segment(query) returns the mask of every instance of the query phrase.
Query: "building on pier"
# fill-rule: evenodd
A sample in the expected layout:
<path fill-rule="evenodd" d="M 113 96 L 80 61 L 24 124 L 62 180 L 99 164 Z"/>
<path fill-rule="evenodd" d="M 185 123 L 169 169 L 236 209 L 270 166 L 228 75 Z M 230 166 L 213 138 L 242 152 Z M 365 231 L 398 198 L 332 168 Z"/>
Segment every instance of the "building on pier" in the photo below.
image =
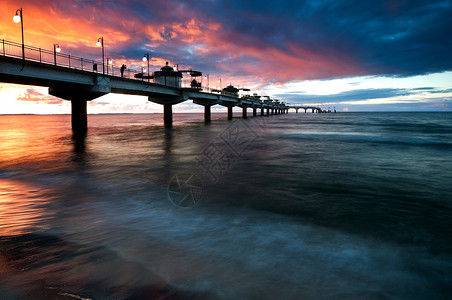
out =
<path fill-rule="evenodd" d="M 157 71 L 153 72 L 153 76 L 154 80 L 155 83 L 178 88 L 181 88 L 182 78 L 183 77 L 182 72 L 176 71 L 174 71 L 174 68 L 168 65 L 168 62 L 166 62 L 166 65 L 159 70 L 161 71 Z"/>
<path fill-rule="evenodd" d="M 222 93 L 223 94 L 235 97 L 238 97 L 239 95 L 239 89 L 235 87 L 230 84 L 227 87 L 223 88 Z"/>

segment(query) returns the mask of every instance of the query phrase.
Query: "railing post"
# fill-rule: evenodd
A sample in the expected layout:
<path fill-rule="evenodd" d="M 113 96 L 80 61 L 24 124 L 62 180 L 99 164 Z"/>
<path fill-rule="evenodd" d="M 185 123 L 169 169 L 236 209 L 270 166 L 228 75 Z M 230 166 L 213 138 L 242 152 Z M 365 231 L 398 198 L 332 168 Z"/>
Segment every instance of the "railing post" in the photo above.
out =
<path fill-rule="evenodd" d="M 5 40 L 3 39 L 2 43 L 3 41 L 3 56 L 7 55 L 5 53 Z"/>
<path fill-rule="evenodd" d="M 81 69 L 83 72 L 83 58 L 80 58 L 81 64 Z"/>
<path fill-rule="evenodd" d="M 40 64 L 41 62 L 42 64 L 42 57 L 41 48 L 39 48 Z"/>
<path fill-rule="evenodd" d="M 72 56 L 68 55 L 69 61 L 69 69 L 71 66 L 70 61 L 71 57 Z"/>

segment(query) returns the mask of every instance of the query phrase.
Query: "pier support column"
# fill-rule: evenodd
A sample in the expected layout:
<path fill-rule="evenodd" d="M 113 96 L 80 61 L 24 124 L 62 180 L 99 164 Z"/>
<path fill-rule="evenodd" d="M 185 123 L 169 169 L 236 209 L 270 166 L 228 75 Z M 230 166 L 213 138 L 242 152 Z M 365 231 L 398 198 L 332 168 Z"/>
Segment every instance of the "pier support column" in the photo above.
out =
<path fill-rule="evenodd" d="M 253 107 L 253 116 L 256 116 L 257 114 L 257 108 Z"/>
<path fill-rule="evenodd" d="M 264 116 L 264 108 L 261 108 L 261 116 Z"/>
<path fill-rule="evenodd" d="M 211 106 L 209 105 L 205 105 L 204 108 L 204 119 L 206 123 L 211 122 Z"/>
<path fill-rule="evenodd" d="M 85 100 L 71 100 L 71 115 L 72 129 L 75 134 L 82 134 L 86 133 L 87 129 L 87 101 Z"/>
<path fill-rule="evenodd" d="M 164 123 L 165 127 L 171 127 L 172 125 L 173 120 L 172 111 L 172 105 L 170 104 L 164 104 Z"/>
<path fill-rule="evenodd" d="M 228 120 L 232 120 L 233 118 L 233 108 L 232 106 L 228 106 Z"/>
<path fill-rule="evenodd" d="M 244 107 L 242 109 L 242 116 L 245 120 L 247 117 L 247 109 L 248 108 Z"/>
<path fill-rule="evenodd" d="M 267 110 L 266 114 L 268 117 L 270 109 L 268 107 Z"/>

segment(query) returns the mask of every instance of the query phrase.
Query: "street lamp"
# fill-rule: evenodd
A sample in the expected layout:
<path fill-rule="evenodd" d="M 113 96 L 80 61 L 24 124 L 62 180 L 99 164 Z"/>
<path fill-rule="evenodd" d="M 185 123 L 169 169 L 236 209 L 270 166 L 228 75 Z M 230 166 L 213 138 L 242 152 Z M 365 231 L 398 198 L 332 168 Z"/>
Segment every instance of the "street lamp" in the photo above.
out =
<path fill-rule="evenodd" d="M 54 44 L 54 64 L 57 65 L 56 57 L 56 53 L 59 53 L 61 50 L 60 46 L 58 44 Z"/>
<path fill-rule="evenodd" d="M 219 90 L 221 90 L 221 78 L 217 80 L 219 83 Z"/>
<path fill-rule="evenodd" d="M 13 17 L 13 21 L 16 23 L 21 23 L 21 27 L 22 41 L 22 56 L 25 61 L 25 57 L 24 40 L 23 22 L 23 13 L 22 8 L 18 9 L 17 8 L 15 16 Z"/>
<path fill-rule="evenodd" d="M 145 53 L 142 59 L 145 63 L 147 60 L 147 64 L 148 78 L 148 82 L 150 79 L 149 73 L 150 65 L 149 67 L 150 62 L 148 61 L 150 61 L 150 57 L 149 53 Z M 144 76 L 144 73 L 143 74 Z"/>
<path fill-rule="evenodd" d="M 102 62 L 103 70 L 103 74 L 105 74 L 105 70 L 104 63 L 105 62 L 104 55 L 104 42 L 103 37 L 99 37 L 101 38 L 98 38 L 98 40 L 96 44 L 98 47 L 102 47 Z"/>

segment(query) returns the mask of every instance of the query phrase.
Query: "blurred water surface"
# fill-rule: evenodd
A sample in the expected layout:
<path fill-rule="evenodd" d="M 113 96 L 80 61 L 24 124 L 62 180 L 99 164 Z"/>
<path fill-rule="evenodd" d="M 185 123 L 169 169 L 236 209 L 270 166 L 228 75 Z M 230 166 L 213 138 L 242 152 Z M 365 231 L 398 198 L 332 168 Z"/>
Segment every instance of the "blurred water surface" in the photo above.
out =
<path fill-rule="evenodd" d="M 70 299 L 76 297 L 95 299 L 447 299 L 452 293 L 452 113 L 375 113 L 293 114 L 225 121 L 224 114 L 213 114 L 214 121 L 206 126 L 202 121 L 202 114 L 175 114 L 175 125 L 171 130 L 163 128 L 161 114 L 90 115 L 87 137 L 73 137 L 70 128 L 70 116 L 0 116 L 0 299 Z"/>

